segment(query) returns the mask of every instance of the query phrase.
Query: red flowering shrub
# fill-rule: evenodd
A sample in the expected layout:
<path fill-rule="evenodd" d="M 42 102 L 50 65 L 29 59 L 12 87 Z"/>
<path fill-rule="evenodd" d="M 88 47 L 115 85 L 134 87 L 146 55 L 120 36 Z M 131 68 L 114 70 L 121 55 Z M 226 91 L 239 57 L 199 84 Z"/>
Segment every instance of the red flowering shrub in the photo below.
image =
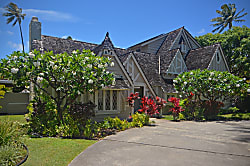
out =
<path fill-rule="evenodd" d="M 148 115 L 151 116 L 157 114 L 159 114 L 158 107 L 158 105 L 153 101 L 155 100 L 144 96 L 145 97 L 141 98 L 141 109 L 138 110 L 138 112 L 143 112 Z"/>
<path fill-rule="evenodd" d="M 167 103 L 167 101 L 157 96 L 156 99 L 156 103 L 158 107 L 158 110 L 161 110 L 164 106 L 165 108 L 165 104 Z"/>
<path fill-rule="evenodd" d="M 130 107 L 134 107 L 134 103 L 135 99 L 139 99 L 140 97 L 139 98 L 139 93 L 135 93 L 134 95 L 134 93 L 130 93 L 130 95 L 131 96 L 127 97 L 127 102 L 128 100 L 129 104 Z"/>
<path fill-rule="evenodd" d="M 185 110 L 183 109 L 181 109 L 183 108 L 179 105 L 180 99 L 175 97 L 172 97 L 167 100 L 172 103 L 172 108 L 170 110 L 172 113 L 174 120 L 177 120 L 178 116 L 179 118 L 179 113 Z"/>

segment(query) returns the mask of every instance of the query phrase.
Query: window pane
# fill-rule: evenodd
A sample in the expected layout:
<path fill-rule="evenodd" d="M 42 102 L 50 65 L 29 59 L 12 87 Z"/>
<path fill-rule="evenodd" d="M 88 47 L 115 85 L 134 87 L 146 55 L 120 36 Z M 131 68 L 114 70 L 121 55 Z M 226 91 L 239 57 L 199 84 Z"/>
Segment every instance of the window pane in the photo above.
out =
<path fill-rule="evenodd" d="M 98 92 L 98 110 L 103 110 L 103 92 L 104 91 L 100 90 Z"/>
<path fill-rule="evenodd" d="M 110 110 L 110 91 L 109 90 L 105 91 L 106 94 L 105 99 L 105 103 L 106 107 L 105 110 Z"/>
<path fill-rule="evenodd" d="M 117 91 L 113 91 L 113 108 L 111 109 L 116 110 L 117 110 Z"/>

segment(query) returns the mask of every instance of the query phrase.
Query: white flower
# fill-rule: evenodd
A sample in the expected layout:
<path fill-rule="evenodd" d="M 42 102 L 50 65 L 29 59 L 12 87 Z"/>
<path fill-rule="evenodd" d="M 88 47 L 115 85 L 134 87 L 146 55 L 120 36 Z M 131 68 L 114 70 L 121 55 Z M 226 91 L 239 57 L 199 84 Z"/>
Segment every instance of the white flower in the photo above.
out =
<path fill-rule="evenodd" d="M 87 66 L 88 68 L 92 68 L 92 64 L 88 64 Z"/>
<path fill-rule="evenodd" d="M 212 80 L 209 76 L 208 80 Z"/>
<path fill-rule="evenodd" d="M 115 79 L 112 80 L 112 85 L 114 86 L 116 83 Z"/>
<path fill-rule="evenodd" d="M 105 63 L 104 67 L 107 67 L 108 65 L 109 64 Z"/>
<path fill-rule="evenodd" d="M 30 74 L 30 72 L 28 72 L 27 71 L 26 76 L 29 76 Z"/>
<path fill-rule="evenodd" d="M 104 86 L 104 84 L 101 84 L 102 89 Z"/>
<path fill-rule="evenodd" d="M 85 57 L 86 60 L 90 59 L 88 58 L 90 57 Z"/>
<path fill-rule="evenodd" d="M 38 82 L 40 82 L 44 79 L 43 78 L 38 76 L 37 79 Z"/>
<path fill-rule="evenodd" d="M 34 66 L 36 67 L 40 66 L 40 62 L 33 62 Z"/>
<path fill-rule="evenodd" d="M 72 72 L 72 73 L 75 77 L 76 73 L 76 72 Z"/>
<path fill-rule="evenodd" d="M 210 74 L 211 76 L 214 75 L 214 72 L 211 72 Z"/>
<path fill-rule="evenodd" d="M 102 64 L 98 64 L 98 68 L 102 68 L 104 66 Z"/>
<path fill-rule="evenodd" d="M 184 82 L 184 85 L 188 84 L 186 83 L 188 82 Z"/>
<path fill-rule="evenodd" d="M 174 84 L 175 83 L 179 82 L 177 80 L 173 80 Z"/>
<path fill-rule="evenodd" d="M 56 65 L 52 68 L 55 70 L 59 67 Z"/>
<path fill-rule="evenodd" d="M 40 51 L 44 51 L 44 48 L 40 48 Z"/>
<path fill-rule="evenodd" d="M 194 74 L 192 73 L 194 72 L 190 72 L 190 75 Z"/>
<path fill-rule="evenodd" d="M 240 87 L 240 84 L 237 84 L 236 87 Z"/>
<path fill-rule="evenodd" d="M 242 80 L 239 80 L 240 83 Z"/>
<path fill-rule="evenodd" d="M 222 81 L 226 82 L 228 80 L 225 79 Z"/>
<path fill-rule="evenodd" d="M 246 79 L 247 78 L 243 78 L 244 82 Z"/>
<path fill-rule="evenodd" d="M 91 53 L 92 55 L 96 55 L 92 52 Z"/>
<path fill-rule="evenodd" d="M 227 86 L 227 88 L 230 88 L 230 86 Z"/>
<path fill-rule="evenodd" d="M 247 92 L 250 93 L 250 89 L 247 89 Z"/>
<path fill-rule="evenodd" d="M 73 54 L 77 54 L 77 51 L 75 50 L 72 51 Z"/>
<path fill-rule="evenodd" d="M 20 70 L 16 68 L 12 68 L 11 71 L 11 73 L 17 74 L 16 73 Z"/>
<path fill-rule="evenodd" d="M 114 66 L 114 62 L 111 62 L 110 66 L 112 66 L 110 67 Z"/>
<path fill-rule="evenodd" d="M 38 75 L 43 76 L 44 76 L 44 73 L 41 73 Z"/>
<path fill-rule="evenodd" d="M 179 95 L 180 99 L 182 96 L 183 95 Z"/>
<path fill-rule="evenodd" d="M 91 79 L 87 81 L 89 82 L 87 83 L 92 84 L 93 82 L 93 80 Z"/>
<path fill-rule="evenodd" d="M 34 56 L 36 55 L 31 52 L 29 52 L 29 57 L 31 58 L 36 57 Z"/>
<path fill-rule="evenodd" d="M 51 61 L 49 62 L 51 66 L 55 65 L 53 64 L 55 63 Z"/>
<path fill-rule="evenodd" d="M 8 65 L 10 62 L 11 61 L 7 61 Z"/>
<path fill-rule="evenodd" d="M 26 89 L 29 89 L 29 86 L 25 86 Z"/>
<path fill-rule="evenodd" d="M 89 92 L 93 92 L 93 89 L 89 89 Z"/>

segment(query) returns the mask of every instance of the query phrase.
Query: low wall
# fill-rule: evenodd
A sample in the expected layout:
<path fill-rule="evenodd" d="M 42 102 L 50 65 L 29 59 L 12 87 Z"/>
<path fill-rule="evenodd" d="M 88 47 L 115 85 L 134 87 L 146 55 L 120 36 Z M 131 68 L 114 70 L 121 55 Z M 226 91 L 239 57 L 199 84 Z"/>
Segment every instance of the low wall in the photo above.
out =
<path fill-rule="evenodd" d="M 29 93 L 6 93 L 3 99 L 0 99 L 0 104 L 2 107 L 2 109 L 0 109 L 0 114 L 24 114 L 28 112 L 27 107 L 29 103 Z"/>

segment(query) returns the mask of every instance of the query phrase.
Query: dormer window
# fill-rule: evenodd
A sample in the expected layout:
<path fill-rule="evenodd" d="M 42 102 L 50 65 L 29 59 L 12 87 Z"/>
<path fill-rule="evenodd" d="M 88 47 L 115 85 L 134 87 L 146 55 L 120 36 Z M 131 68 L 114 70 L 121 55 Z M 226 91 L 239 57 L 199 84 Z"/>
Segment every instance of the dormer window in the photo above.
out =
<path fill-rule="evenodd" d="M 113 56 L 113 51 L 112 50 L 104 49 L 103 54 L 105 56 Z"/>

